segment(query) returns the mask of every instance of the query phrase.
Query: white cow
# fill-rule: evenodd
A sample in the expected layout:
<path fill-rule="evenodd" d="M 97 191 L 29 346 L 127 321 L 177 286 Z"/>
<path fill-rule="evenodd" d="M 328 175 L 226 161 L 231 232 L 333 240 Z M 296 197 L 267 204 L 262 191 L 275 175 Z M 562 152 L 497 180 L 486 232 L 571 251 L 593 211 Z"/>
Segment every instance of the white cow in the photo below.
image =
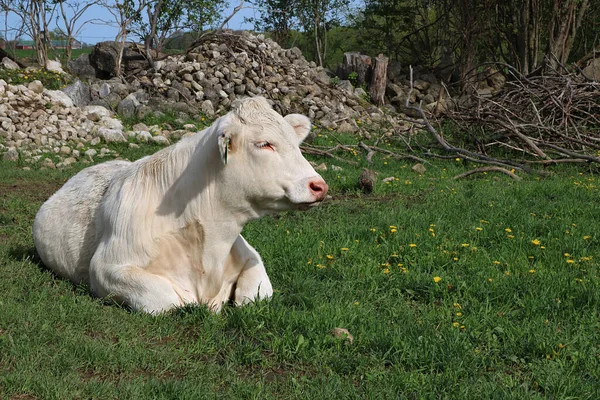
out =
<path fill-rule="evenodd" d="M 240 101 L 230 113 L 220 118 L 210 127 L 152 155 L 134 162 L 113 161 L 86 168 L 72 178 L 39 209 L 33 227 L 35 246 L 44 264 L 57 274 L 74 282 L 88 284 L 95 295 L 101 297 L 110 296 L 136 310 L 158 313 L 189 303 L 205 303 L 216 312 L 231 298 L 237 305 L 272 296 L 272 287 L 259 254 L 240 235 L 245 223 L 267 214 L 294 209 L 304 210 L 322 203 L 329 187 L 301 155 L 299 145 L 310 131 L 310 120 L 303 115 L 293 114 L 283 117 L 274 111 L 264 98 L 256 97 Z"/>

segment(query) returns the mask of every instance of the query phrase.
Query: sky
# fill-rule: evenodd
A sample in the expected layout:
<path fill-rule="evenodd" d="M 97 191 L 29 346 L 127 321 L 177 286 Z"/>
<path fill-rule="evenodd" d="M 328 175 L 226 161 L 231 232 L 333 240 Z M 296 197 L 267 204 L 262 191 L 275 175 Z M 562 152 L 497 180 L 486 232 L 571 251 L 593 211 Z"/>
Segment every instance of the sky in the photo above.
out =
<path fill-rule="evenodd" d="M 115 18 L 104 8 L 100 6 L 94 6 L 89 8 L 79 21 L 83 22 L 87 20 L 96 19 L 100 21 L 86 24 L 75 38 L 84 43 L 93 44 L 103 41 L 114 40 L 117 33 L 117 28 L 101 21 L 109 21 Z M 241 10 L 231 19 L 226 27 L 230 29 L 252 29 L 251 25 L 244 22 L 244 18 L 251 17 L 254 15 L 254 11 L 249 4 Z M 5 15 L 0 13 L 0 32 L 10 40 L 14 39 L 14 33 L 11 32 L 5 33 Z M 239 1 L 233 0 L 225 10 L 220 20 L 222 21 L 231 14 L 235 6 L 239 5 Z M 8 26 L 16 26 L 19 22 L 17 17 L 9 15 L 8 20 Z M 26 36 L 21 39 L 29 39 Z"/>

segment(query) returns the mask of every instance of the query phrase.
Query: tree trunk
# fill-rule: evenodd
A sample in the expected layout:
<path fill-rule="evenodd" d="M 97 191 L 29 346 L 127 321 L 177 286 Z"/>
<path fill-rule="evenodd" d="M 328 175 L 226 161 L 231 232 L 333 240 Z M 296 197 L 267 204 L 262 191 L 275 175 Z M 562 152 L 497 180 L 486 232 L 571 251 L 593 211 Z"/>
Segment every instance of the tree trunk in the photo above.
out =
<path fill-rule="evenodd" d="M 358 52 L 346 52 L 343 57 L 343 63 L 338 68 L 337 74 L 342 79 L 350 79 L 355 86 L 367 84 L 368 80 L 368 76 L 372 65 L 370 56 L 362 55 Z M 350 78 L 354 72 L 356 74 L 355 79 Z"/>
<path fill-rule="evenodd" d="M 576 34 L 579 29 L 584 16 L 589 6 L 589 0 L 582 0 L 579 5 L 576 0 L 555 0 L 552 15 L 549 26 L 549 35 L 547 51 L 548 55 L 552 54 L 554 57 L 550 57 L 550 65 L 555 68 L 560 64 L 564 65 L 568 60 Z"/>
<path fill-rule="evenodd" d="M 375 62 L 373 70 L 373 78 L 370 87 L 369 91 L 372 101 L 378 106 L 383 106 L 386 87 L 387 78 L 387 74 L 388 58 L 383 55 L 384 54 L 380 54 L 375 58 Z"/>

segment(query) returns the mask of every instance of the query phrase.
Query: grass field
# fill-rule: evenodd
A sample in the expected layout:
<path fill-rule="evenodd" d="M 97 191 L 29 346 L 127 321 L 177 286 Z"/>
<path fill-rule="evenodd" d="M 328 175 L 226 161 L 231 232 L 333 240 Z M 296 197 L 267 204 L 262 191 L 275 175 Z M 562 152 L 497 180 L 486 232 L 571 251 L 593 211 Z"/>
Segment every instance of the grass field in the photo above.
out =
<path fill-rule="evenodd" d="M 549 177 L 529 176 L 517 182 L 504 175 L 482 174 L 454 181 L 452 177 L 474 167 L 458 161 L 432 161 L 421 176 L 411 170 L 412 163 L 375 156 L 373 169 L 379 172 L 376 190 L 372 195 L 360 195 L 355 185 L 362 168 L 312 157 L 330 167 L 322 174 L 330 185 L 331 201 L 306 213 L 291 212 L 249 223 L 243 234 L 262 255 L 276 292 L 272 300 L 241 308 L 227 307 L 217 316 L 200 306 L 188 307 L 157 317 L 136 313 L 92 297 L 87 290 L 55 277 L 36 260 L 30 229 L 39 205 L 83 165 L 71 170 L 22 170 L 13 163 L 0 162 L 0 399 L 200 399 L 204 398 L 307 399 L 361 398 L 454 399 L 596 399 L 600 397 L 600 235 L 599 169 L 567 167 L 552 170 Z M 329 333 L 336 327 L 346 328 L 353 336 L 352 344 Z M 325 132 L 316 140 L 324 145 L 336 141 Z M 124 147 L 114 148 L 130 158 L 140 157 Z M 363 160 L 348 152 L 347 159 Z M 387 184 L 382 179 L 391 176 L 396 178 Z"/>

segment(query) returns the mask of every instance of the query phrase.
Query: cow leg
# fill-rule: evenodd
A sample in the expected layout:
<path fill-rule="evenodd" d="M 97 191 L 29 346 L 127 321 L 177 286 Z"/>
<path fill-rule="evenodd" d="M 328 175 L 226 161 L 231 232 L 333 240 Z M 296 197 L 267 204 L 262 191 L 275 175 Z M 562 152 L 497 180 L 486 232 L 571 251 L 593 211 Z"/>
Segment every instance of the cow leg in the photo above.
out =
<path fill-rule="evenodd" d="M 264 299 L 272 297 L 273 291 L 272 286 L 261 258 L 257 251 L 245 241 L 241 234 L 232 247 L 232 257 L 242 264 L 242 268 L 237 280 L 233 297 L 236 305 L 242 305 L 253 301 L 257 299 Z"/>
<path fill-rule="evenodd" d="M 92 292 L 99 297 L 110 297 L 129 306 L 136 311 L 142 311 L 154 314 L 158 314 L 193 301 L 167 279 L 161 276 L 148 272 L 141 268 L 132 266 L 114 265 L 110 266 L 104 265 L 99 267 L 93 263 L 90 272 L 90 284 Z"/>

